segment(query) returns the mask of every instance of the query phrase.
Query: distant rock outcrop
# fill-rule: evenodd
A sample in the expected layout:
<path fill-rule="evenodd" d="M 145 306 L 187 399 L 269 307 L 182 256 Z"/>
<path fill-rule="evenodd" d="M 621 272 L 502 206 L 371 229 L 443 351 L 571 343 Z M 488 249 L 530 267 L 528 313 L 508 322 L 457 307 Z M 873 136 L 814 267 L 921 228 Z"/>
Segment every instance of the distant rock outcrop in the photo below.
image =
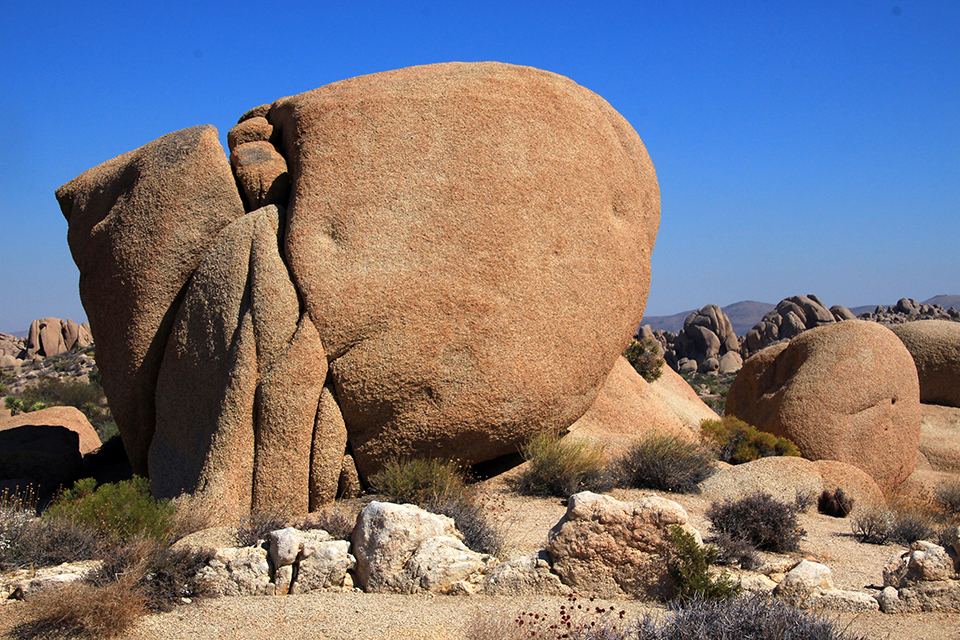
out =
<path fill-rule="evenodd" d="M 807 330 L 844 320 L 855 319 L 854 315 L 845 307 L 838 305 L 828 308 L 813 294 L 805 296 L 799 295 L 784 299 L 755 326 L 746 335 L 741 353 L 745 359 L 764 348 L 773 344 L 787 341 Z"/>
<path fill-rule="evenodd" d="M 920 303 L 915 300 L 907 298 L 902 298 L 895 305 L 887 306 L 877 306 L 872 313 L 864 313 L 859 316 L 860 319 L 868 320 L 887 325 L 893 325 L 922 320 L 934 319 L 939 320 L 960 321 L 960 312 L 954 307 L 945 308 L 939 304 Z M 940 296 L 941 299 L 952 299 L 956 296 Z"/>
<path fill-rule="evenodd" d="M 857 320 L 825 325 L 805 332 L 785 344 L 779 344 L 763 350 L 747 360 L 726 397 L 726 411 L 762 430 L 793 440 L 806 458 L 814 460 L 836 460 L 857 466 L 872 476 L 883 491 L 888 492 L 905 480 L 914 470 L 917 458 L 921 415 L 919 384 L 913 358 L 894 333 L 879 324 Z"/>
<path fill-rule="evenodd" d="M 13 367 L 28 359 L 41 359 L 54 356 L 73 349 L 82 349 L 92 344 L 93 341 L 89 325 L 85 322 L 79 325 L 70 319 L 64 320 L 52 317 L 34 320 L 31 324 L 26 338 L 19 338 L 6 334 L 0 334 L 0 367 Z"/>
<path fill-rule="evenodd" d="M 651 276 L 649 262 L 659 221 L 659 193 L 653 166 L 637 134 L 603 99 L 560 75 L 497 63 L 453 63 L 409 68 L 346 80 L 250 110 L 229 133 L 232 166 L 227 164 L 212 126 L 180 130 L 92 169 L 57 190 L 98 350 L 104 387 L 136 473 L 148 473 L 158 496 L 195 491 L 210 498 L 216 517 L 227 519 L 255 508 L 284 505 L 296 513 L 333 498 L 341 476 L 366 478 L 395 457 L 431 455 L 475 463 L 508 453 L 541 429 L 567 428 L 591 407 L 641 319 Z"/>

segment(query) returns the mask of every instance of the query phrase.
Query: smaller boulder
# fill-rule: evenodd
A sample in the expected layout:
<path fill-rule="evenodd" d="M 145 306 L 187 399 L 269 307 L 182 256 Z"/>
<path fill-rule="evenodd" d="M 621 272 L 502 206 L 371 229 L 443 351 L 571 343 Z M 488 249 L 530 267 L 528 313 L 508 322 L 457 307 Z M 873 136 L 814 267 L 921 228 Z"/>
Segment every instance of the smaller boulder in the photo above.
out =
<path fill-rule="evenodd" d="M 583 492 L 569 497 L 567 513 L 549 533 L 547 550 L 554 559 L 553 567 L 563 583 L 576 590 L 593 593 L 601 597 L 615 597 L 625 595 L 658 598 L 668 597 L 674 589 L 672 578 L 668 574 L 664 555 L 670 546 L 669 527 L 678 525 L 690 533 L 701 543 L 700 534 L 689 524 L 686 511 L 677 502 L 654 496 L 645 498 L 638 502 L 621 502 L 609 496 Z"/>
<path fill-rule="evenodd" d="M 786 574 L 784 578 L 773 591 L 774 595 L 788 604 L 795 607 L 801 606 L 814 593 L 834 589 L 830 568 L 820 563 L 803 560 Z"/>
<path fill-rule="evenodd" d="M 922 320 L 891 326 L 890 328 L 904 344 L 915 362 L 919 379 L 921 402 L 956 407 L 960 407 L 960 323 L 947 320 Z"/>

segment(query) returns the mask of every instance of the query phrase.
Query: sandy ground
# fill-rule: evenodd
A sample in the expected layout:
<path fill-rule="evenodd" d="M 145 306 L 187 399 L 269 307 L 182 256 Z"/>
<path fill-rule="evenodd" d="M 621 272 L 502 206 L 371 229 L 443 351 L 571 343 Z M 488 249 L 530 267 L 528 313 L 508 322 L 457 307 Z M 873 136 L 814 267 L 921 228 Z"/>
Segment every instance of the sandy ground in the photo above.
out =
<path fill-rule="evenodd" d="M 180 607 L 173 612 L 144 617 L 122 640 L 186 639 L 191 638 L 251 640 L 282 638 L 377 640 L 428 639 L 433 640 L 467 638 L 480 621 L 500 619 L 510 626 L 520 612 L 556 613 L 566 600 L 560 597 L 412 596 L 353 593 L 318 593 L 279 597 L 224 598 L 201 601 Z M 796 559 L 805 557 L 825 563 L 832 569 L 835 586 L 845 589 L 862 589 L 881 585 L 881 568 L 901 547 L 858 544 L 850 533 L 849 521 L 810 513 L 801 515 L 802 526 L 809 532 Z M 518 497 L 494 481 L 485 489 L 488 508 L 506 534 L 512 559 L 542 549 L 548 532 L 566 510 L 560 500 Z M 825 612 L 850 630 L 873 639 L 893 638 L 941 640 L 960 639 L 960 614 L 936 614 L 887 615 L 882 613 L 854 614 Z M 702 532 L 710 530 L 703 514 L 711 499 L 704 496 L 667 494 L 686 508 L 693 524 Z M 613 606 L 632 619 L 645 614 L 663 615 L 663 607 L 627 599 L 614 602 L 595 602 L 591 606 Z M 15 638 L 12 632 L 23 619 L 23 603 L 9 602 L 0 605 L 0 632 L 6 638 Z M 634 499 L 654 492 L 617 490 L 612 494 L 619 499 Z"/>

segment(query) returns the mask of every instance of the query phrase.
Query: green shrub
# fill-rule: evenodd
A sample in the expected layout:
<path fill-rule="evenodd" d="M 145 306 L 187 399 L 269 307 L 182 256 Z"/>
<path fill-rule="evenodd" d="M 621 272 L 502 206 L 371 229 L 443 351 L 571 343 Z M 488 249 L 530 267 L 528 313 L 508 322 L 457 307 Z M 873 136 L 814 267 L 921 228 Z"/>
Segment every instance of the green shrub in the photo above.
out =
<path fill-rule="evenodd" d="M 643 341 L 634 339 L 625 351 L 623 355 L 638 373 L 648 382 L 653 382 L 661 377 L 665 362 L 659 355 L 659 347 L 655 341 L 649 338 Z"/>
<path fill-rule="evenodd" d="M 798 551 L 800 541 L 806 533 L 799 525 L 797 517 L 798 513 L 796 505 L 782 502 L 765 493 L 754 493 L 737 500 L 712 503 L 705 514 L 715 531 L 728 536 L 733 539 L 748 542 L 758 549 L 779 552 Z"/>
<path fill-rule="evenodd" d="M 732 464 L 746 463 L 763 457 L 778 456 L 799 456 L 800 453 L 795 444 L 786 438 L 779 438 L 772 434 L 760 431 L 755 427 L 733 416 L 727 416 L 718 420 L 702 420 L 700 432 L 717 446 L 717 456 L 720 460 Z"/>
<path fill-rule="evenodd" d="M 699 598 L 710 600 L 729 599 L 739 594 L 741 590 L 740 584 L 734 582 L 726 572 L 716 576 L 710 574 L 710 566 L 716 563 L 719 553 L 715 546 L 701 546 L 693 535 L 678 525 L 674 525 L 669 530 L 672 548 L 667 555 L 668 572 L 674 580 L 676 589 L 676 599 L 683 601 Z"/>
<path fill-rule="evenodd" d="M 606 470 L 607 460 L 602 446 L 582 439 L 566 441 L 557 432 L 543 431 L 531 439 L 521 450 L 522 457 L 530 463 L 528 471 L 519 479 L 518 490 L 529 495 L 549 495 L 564 498 L 584 490 L 602 492 L 613 487 L 613 476 Z"/>
<path fill-rule="evenodd" d="M 31 407 L 41 402 L 45 407 L 54 406 L 71 406 L 81 411 L 88 419 L 103 443 L 118 432 L 118 431 L 109 409 L 102 387 L 94 382 L 63 381 L 59 379 L 49 378 L 24 388 L 20 397 L 26 407 L 30 407 L 29 411 L 37 410 Z"/>
<path fill-rule="evenodd" d="M 115 537 L 124 541 L 140 534 L 161 542 L 165 540 L 173 526 L 174 507 L 169 500 L 154 500 L 150 494 L 148 480 L 136 476 L 130 480 L 96 486 L 96 481 L 91 478 L 78 480 L 72 488 L 62 493 L 44 513 L 42 517 L 50 519 L 56 518 L 69 519 L 95 529 L 104 537 Z"/>
<path fill-rule="evenodd" d="M 5 408 L 11 412 L 11 416 L 15 416 L 26 411 L 27 409 L 22 399 L 19 398 L 13 395 L 8 395 L 4 397 Z"/>
<path fill-rule="evenodd" d="M 368 480 L 377 493 L 381 494 L 388 500 L 393 502 L 419 504 L 439 501 L 449 494 L 461 491 L 464 484 L 462 471 L 455 462 L 431 458 L 414 458 L 389 461 L 383 469 Z"/>
<path fill-rule="evenodd" d="M 688 442 L 678 437 L 652 432 L 632 445 L 629 451 L 616 463 L 617 475 L 624 484 L 636 488 L 645 488 L 684 493 L 698 491 L 700 483 L 714 473 L 715 468 L 713 452 L 700 444 Z"/>

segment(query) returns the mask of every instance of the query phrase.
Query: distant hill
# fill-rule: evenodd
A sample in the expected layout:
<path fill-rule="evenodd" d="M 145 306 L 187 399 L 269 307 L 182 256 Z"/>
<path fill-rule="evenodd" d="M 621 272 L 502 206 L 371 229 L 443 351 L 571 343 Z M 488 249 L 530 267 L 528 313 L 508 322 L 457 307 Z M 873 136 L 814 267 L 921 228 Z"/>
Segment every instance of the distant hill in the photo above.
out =
<path fill-rule="evenodd" d="M 720 308 L 729 317 L 735 333 L 739 335 L 744 335 L 771 310 L 775 308 L 776 304 L 752 301 L 742 301 Z M 696 309 L 669 316 L 645 316 L 640 325 L 651 325 L 651 329 L 669 331 L 675 333 L 679 333 L 687 316 Z"/>
<path fill-rule="evenodd" d="M 939 305 L 945 309 L 953 308 L 959 310 L 960 310 L 960 295 L 937 295 L 923 302 L 924 304 Z"/>

